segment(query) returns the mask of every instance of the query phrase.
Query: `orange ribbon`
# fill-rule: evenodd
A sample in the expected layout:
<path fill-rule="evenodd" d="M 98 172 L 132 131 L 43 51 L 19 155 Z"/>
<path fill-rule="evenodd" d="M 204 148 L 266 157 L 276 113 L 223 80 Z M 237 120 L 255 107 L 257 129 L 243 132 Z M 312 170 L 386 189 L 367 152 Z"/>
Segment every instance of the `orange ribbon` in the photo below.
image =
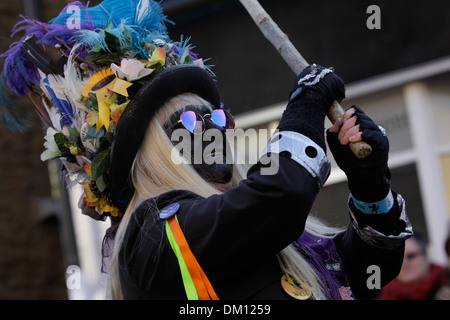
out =
<path fill-rule="evenodd" d="M 219 300 L 209 280 L 196 259 L 191 250 L 177 220 L 174 216 L 167 220 L 167 221 L 181 252 L 198 294 L 200 300 Z"/>

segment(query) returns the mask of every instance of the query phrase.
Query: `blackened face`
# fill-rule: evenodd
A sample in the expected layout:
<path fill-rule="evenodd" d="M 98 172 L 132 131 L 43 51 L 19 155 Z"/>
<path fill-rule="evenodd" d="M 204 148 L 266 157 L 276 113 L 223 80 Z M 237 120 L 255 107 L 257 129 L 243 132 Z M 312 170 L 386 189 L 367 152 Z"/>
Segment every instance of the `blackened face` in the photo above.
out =
<path fill-rule="evenodd" d="M 191 150 L 190 155 L 192 165 L 202 178 L 213 184 L 222 185 L 229 183 L 233 175 L 233 163 L 227 163 L 226 155 L 227 145 L 225 134 L 226 130 L 222 127 L 215 124 L 207 115 L 211 114 L 211 110 L 208 106 L 194 105 L 189 105 L 171 115 L 165 127 L 170 129 L 166 131 L 170 139 L 172 133 L 178 129 L 187 130 L 182 123 L 177 123 L 180 119 L 180 115 L 185 111 L 193 111 L 202 117 L 206 116 L 204 119 L 205 127 L 205 132 L 200 134 L 201 131 L 195 134 L 190 132 Z M 201 151 L 201 155 L 197 154 Z"/>

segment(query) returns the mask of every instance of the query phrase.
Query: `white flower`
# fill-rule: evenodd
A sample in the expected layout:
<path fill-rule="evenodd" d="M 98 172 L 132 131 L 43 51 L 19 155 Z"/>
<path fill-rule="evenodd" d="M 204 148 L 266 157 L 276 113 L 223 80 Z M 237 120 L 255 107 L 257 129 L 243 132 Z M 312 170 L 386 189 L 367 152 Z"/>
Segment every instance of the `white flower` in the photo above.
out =
<path fill-rule="evenodd" d="M 146 64 L 138 60 L 134 59 L 122 59 L 120 67 L 113 63 L 111 64 L 111 68 L 113 71 L 119 78 L 124 79 L 124 78 L 129 82 L 139 79 L 148 75 L 152 73 L 153 69 L 144 68 Z"/>
<path fill-rule="evenodd" d="M 54 129 L 50 126 L 47 130 L 45 138 L 44 147 L 47 149 L 40 155 L 41 161 L 45 161 L 56 158 L 62 154 L 57 145 L 55 141 L 54 136 L 58 132 Z"/>
<path fill-rule="evenodd" d="M 167 44 L 168 44 L 167 42 L 161 39 L 154 39 L 153 42 L 154 43 L 159 46 L 162 47 Z"/>
<path fill-rule="evenodd" d="M 205 67 L 203 61 L 203 59 L 201 58 L 193 61 L 194 65 L 204 68 Z"/>

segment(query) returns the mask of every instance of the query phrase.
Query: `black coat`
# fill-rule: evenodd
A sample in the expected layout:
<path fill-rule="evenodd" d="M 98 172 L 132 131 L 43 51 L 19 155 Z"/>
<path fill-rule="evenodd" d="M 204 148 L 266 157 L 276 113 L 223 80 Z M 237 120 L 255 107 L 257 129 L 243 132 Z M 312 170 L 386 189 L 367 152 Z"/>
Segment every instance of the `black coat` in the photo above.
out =
<path fill-rule="evenodd" d="M 274 175 L 261 175 L 257 164 L 250 169 L 247 179 L 242 181 L 239 186 L 224 193 L 206 198 L 185 190 L 172 191 L 146 201 L 134 212 L 130 220 L 119 256 L 119 271 L 124 299 L 186 299 L 178 262 L 168 242 L 165 230 L 165 220 L 159 219 L 159 210 L 175 202 L 179 203 L 178 220 L 192 251 L 208 277 L 220 299 L 291 299 L 282 289 L 280 280 L 282 275 L 276 254 L 301 236 L 305 226 L 306 219 L 317 194 L 316 182 L 305 169 L 293 160 L 280 156 L 279 171 Z M 348 275 L 353 293 L 358 299 L 368 298 L 377 294 L 376 290 L 369 289 L 366 283 L 369 276 L 366 269 L 371 265 L 380 266 L 382 286 L 393 279 L 399 272 L 403 256 L 403 245 L 390 250 L 373 247 L 362 241 L 350 225 L 346 232 L 341 233 L 334 239 L 344 270 Z M 399 215 L 399 207 L 395 205 L 389 214 Z"/>

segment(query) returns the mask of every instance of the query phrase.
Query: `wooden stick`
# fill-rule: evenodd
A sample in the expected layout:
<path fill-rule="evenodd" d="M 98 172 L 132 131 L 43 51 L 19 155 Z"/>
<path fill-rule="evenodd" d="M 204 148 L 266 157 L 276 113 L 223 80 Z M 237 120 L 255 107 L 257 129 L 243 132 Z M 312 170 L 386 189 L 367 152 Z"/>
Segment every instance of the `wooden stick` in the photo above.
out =
<path fill-rule="evenodd" d="M 272 44 L 295 74 L 296 76 L 309 65 L 303 57 L 290 41 L 287 35 L 283 32 L 262 7 L 257 0 L 240 0 L 241 3 L 246 9 L 260 30 L 264 35 Z M 370 155 L 373 149 L 365 142 L 361 141 L 356 143 L 350 143 L 349 145 L 356 158 L 363 159 Z M 333 124 L 334 124 L 337 119 L 342 117 L 344 113 L 343 109 L 337 101 L 334 101 L 328 112 L 328 117 Z"/>

